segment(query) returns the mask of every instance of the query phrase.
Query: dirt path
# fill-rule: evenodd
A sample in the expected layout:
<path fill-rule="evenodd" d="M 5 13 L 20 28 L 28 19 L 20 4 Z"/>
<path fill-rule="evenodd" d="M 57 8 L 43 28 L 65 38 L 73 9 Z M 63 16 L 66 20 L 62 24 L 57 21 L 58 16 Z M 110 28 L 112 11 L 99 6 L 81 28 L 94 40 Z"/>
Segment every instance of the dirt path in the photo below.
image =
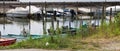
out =
<path fill-rule="evenodd" d="M 119 40 L 120 37 L 115 37 L 117 38 L 111 38 L 107 39 L 103 38 L 99 39 L 90 39 L 84 40 L 86 41 L 84 42 L 96 44 L 100 47 L 96 48 L 101 51 L 120 51 L 120 38 Z M 90 45 L 91 45 L 92 44 L 90 44 Z"/>
<path fill-rule="evenodd" d="M 49 50 L 37 49 L 12 49 L 10 50 L 0 50 L 1 51 L 69 51 L 67 50 Z"/>
<path fill-rule="evenodd" d="M 107 44 L 102 44 L 105 45 L 101 48 L 104 50 L 115 51 L 120 51 L 120 42 L 111 42 Z"/>

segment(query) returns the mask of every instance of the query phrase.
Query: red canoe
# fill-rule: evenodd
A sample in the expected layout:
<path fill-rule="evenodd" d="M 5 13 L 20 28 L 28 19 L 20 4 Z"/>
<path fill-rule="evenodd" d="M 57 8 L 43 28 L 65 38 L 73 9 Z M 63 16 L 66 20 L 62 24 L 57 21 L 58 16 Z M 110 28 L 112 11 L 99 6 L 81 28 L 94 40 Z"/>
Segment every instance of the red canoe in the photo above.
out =
<path fill-rule="evenodd" d="M 14 38 L 0 38 L 0 46 L 7 46 L 15 43 L 16 41 L 16 39 Z"/>

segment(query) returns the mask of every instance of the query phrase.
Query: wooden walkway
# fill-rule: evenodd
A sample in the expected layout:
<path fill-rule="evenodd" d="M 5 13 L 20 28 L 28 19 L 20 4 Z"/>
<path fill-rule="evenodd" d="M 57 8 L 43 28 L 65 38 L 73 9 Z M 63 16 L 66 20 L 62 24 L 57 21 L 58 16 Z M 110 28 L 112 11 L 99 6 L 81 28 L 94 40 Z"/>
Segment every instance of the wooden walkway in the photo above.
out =
<path fill-rule="evenodd" d="M 42 6 L 47 5 L 48 6 L 52 6 L 50 5 L 55 6 L 62 6 L 66 5 L 64 6 L 77 7 L 75 6 L 81 7 L 85 7 L 90 6 L 88 7 L 92 6 L 96 6 L 94 7 L 99 6 L 103 6 L 104 5 L 111 6 L 120 5 L 120 1 L 115 1 L 111 2 L 105 1 L 107 2 L 32 2 L 30 3 L 31 5 Z M 3 6 L 4 3 L 6 6 L 13 6 L 11 5 L 18 6 L 22 6 L 29 5 L 29 3 L 30 2 L 4 2 L 6 3 L 0 2 L 0 6 Z"/>

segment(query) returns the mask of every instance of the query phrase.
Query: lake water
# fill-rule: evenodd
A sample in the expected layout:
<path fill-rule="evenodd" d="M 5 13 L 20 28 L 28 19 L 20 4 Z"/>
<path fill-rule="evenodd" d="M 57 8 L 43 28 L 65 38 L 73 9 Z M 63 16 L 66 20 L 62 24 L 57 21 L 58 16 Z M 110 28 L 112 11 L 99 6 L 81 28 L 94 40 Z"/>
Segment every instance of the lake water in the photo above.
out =
<path fill-rule="evenodd" d="M 13 24 L 4 24 L 6 25 L 0 24 L 0 30 L 2 34 L 2 35 L 13 34 L 19 35 L 23 29 L 24 26 L 26 30 L 29 30 L 29 21 L 26 21 L 26 19 L 15 19 L 11 22 L 13 22 Z M 41 35 L 43 34 L 43 27 L 42 23 L 43 25 L 42 21 L 40 21 L 30 20 L 31 25 L 30 23 L 31 27 L 30 32 L 31 30 L 30 34 Z M 77 20 L 79 21 L 75 21 L 71 22 L 71 27 L 79 27 L 81 20 Z M 63 21 L 60 21 L 59 24 L 60 28 L 62 26 L 69 26 L 69 21 L 65 21 L 63 25 Z M 96 23 L 94 24 L 98 25 L 100 24 L 100 20 L 92 20 L 91 23 Z M 51 25 L 51 22 L 47 22 L 46 24 L 48 25 L 46 25 L 47 27 L 45 28 L 49 29 Z M 85 24 L 91 21 L 89 20 L 83 20 L 83 24 Z M 57 24 L 57 23 L 55 20 L 54 23 L 55 29 Z M 5 30 L 4 28 L 5 25 Z"/>

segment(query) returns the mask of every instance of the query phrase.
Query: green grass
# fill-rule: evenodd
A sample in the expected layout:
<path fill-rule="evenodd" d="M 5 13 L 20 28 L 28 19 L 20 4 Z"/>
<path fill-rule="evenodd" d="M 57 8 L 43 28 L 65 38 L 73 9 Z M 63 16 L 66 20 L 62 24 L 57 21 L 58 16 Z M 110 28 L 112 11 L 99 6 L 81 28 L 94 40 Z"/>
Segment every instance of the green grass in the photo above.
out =
<path fill-rule="evenodd" d="M 67 43 L 68 44 L 69 44 L 69 40 L 66 39 L 68 38 L 59 38 L 61 37 L 57 38 L 55 35 L 54 39 L 54 43 L 53 41 L 52 43 L 50 38 L 52 37 L 50 37 L 39 39 L 29 39 L 24 41 L 18 42 L 12 45 L 3 47 L 0 47 L 0 49 L 16 49 L 21 48 L 19 49 L 24 48 L 36 48 L 49 49 L 60 49 L 68 47 Z M 47 41 L 49 44 L 50 45 L 46 45 Z"/>

